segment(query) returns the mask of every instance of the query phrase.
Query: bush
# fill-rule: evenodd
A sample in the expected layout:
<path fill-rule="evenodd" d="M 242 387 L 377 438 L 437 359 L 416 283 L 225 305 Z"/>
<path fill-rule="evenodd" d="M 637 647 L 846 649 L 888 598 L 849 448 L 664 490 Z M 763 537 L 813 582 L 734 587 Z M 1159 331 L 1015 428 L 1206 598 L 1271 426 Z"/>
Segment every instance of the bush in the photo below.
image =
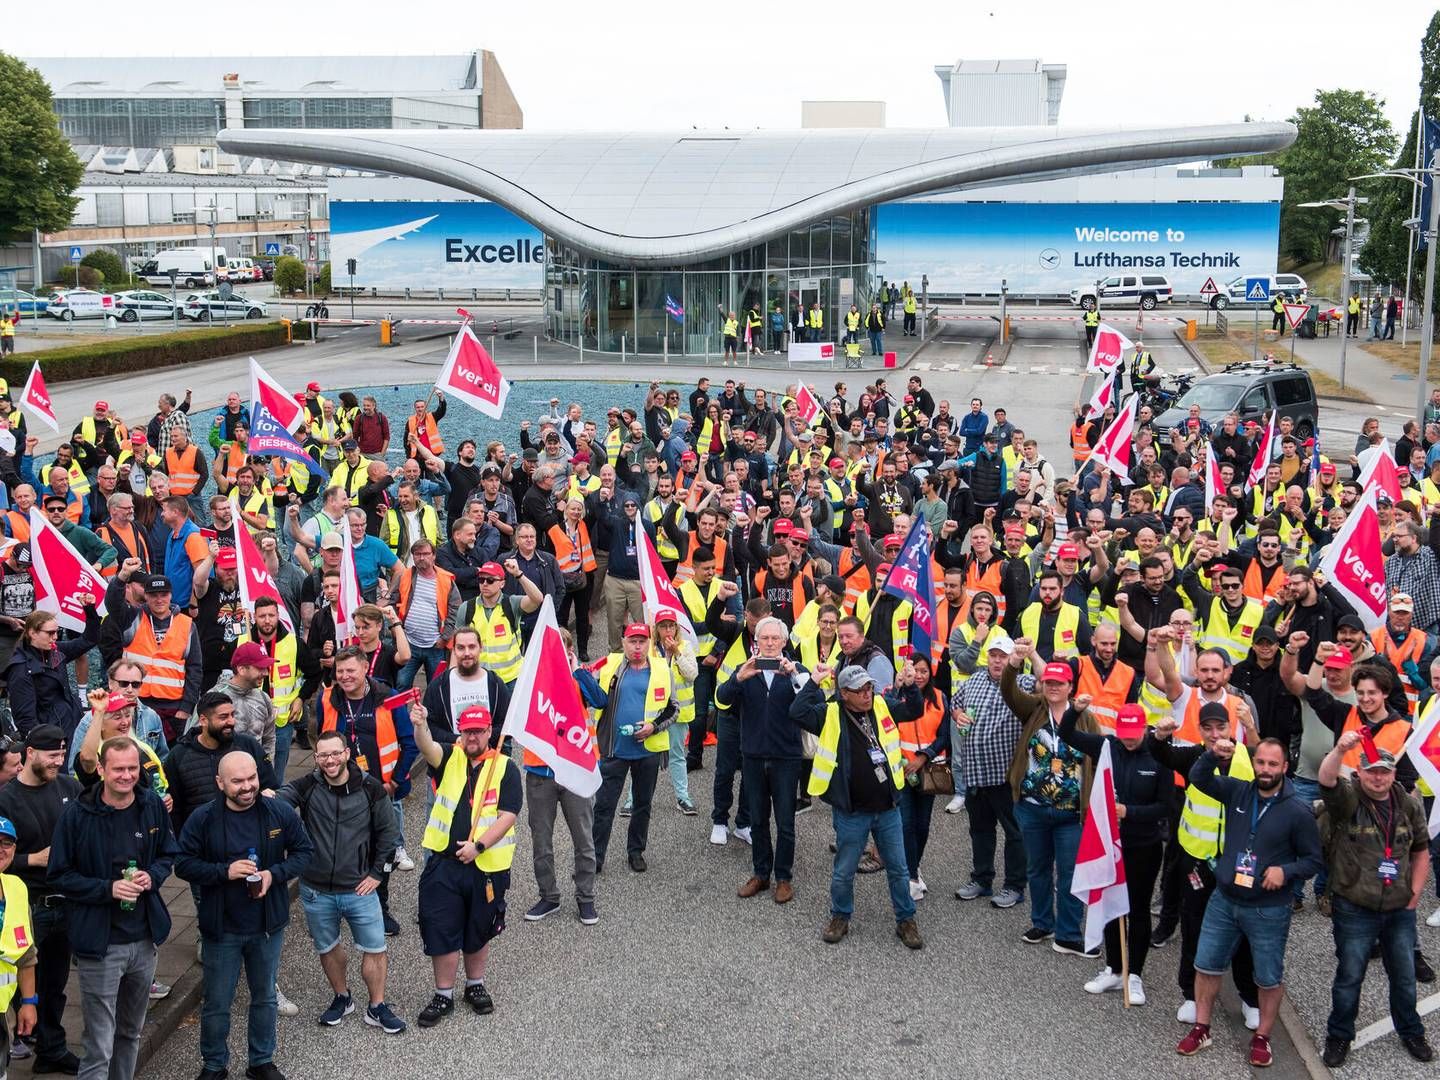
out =
<path fill-rule="evenodd" d="M 107 288 L 114 290 L 125 288 L 129 280 L 129 274 L 119 256 L 111 249 L 99 248 L 85 255 L 80 262 L 80 266 L 90 268 L 98 272 Z"/>
<path fill-rule="evenodd" d="M 276 259 L 274 269 L 274 283 L 278 294 L 282 296 L 303 291 L 305 284 L 305 268 L 301 260 L 292 256 L 282 256 Z"/>
<path fill-rule="evenodd" d="M 48 384 L 87 378 L 118 376 L 134 372 L 207 361 L 222 356 L 257 351 L 286 345 L 286 329 L 280 322 L 244 323 L 234 329 L 218 328 L 83 344 L 30 352 L 0 363 L 0 375 L 13 386 L 23 386 L 33 363 L 39 361 Z"/>
<path fill-rule="evenodd" d="M 83 264 L 62 267 L 58 275 L 58 279 L 63 287 L 70 288 L 76 287 L 95 290 L 101 289 L 104 283 L 104 275 L 93 267 L 87 266 Z"/>
<path fill-rule="evenodd" d="M 327 261 L 319 269 L 314 282 L 315 293 L 327 297 L 331 291 L 331 264 Z"/>

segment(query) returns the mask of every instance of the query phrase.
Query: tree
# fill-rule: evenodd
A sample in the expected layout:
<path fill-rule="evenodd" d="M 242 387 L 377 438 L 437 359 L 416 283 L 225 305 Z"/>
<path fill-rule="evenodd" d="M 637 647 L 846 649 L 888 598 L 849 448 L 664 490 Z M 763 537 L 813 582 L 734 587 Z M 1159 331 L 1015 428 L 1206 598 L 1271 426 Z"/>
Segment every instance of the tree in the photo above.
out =
<path fill-rule="evenodd" d="M 72 194 L 83 177 L 83 166 L 63 136 L 53 106 L 51 92 L 40 73 L 9 54 L 0 52 L 0 241 L 27 241 L 32 231 L 57 232 L 69 227 L 78 201 Z"/>
<path fill-rule="evenodd" d="M 302 291 L 305 285 L 305 267 L 299 259 L 292 256 L 281 256 L 275 260 L 274 283 L 277 291 L 281 296 Z"/>

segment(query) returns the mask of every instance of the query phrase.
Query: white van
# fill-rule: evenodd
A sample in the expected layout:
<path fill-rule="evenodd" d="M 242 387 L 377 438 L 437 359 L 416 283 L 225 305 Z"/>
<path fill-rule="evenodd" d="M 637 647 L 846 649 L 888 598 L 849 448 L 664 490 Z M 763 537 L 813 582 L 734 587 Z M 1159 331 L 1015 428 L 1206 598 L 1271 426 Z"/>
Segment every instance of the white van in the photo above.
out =
<path fill-rule="evenodd" d="M 171 281 L 169 270 L 174 269 L 176 273 L 175 283 L 190 288 L 214 285 L 223 274 L 227 264 L 224 248 L 196 248 L 163 249 L 149 260 L 141 274 L 145 281 L 153 285 L 169 285 Z"/>

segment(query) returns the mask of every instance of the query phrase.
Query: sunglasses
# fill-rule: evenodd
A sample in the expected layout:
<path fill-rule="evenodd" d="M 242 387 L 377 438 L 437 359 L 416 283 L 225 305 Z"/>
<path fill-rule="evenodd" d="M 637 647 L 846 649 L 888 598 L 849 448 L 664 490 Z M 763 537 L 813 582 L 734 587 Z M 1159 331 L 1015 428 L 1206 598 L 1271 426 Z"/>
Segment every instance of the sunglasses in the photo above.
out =
<path fill-rule="evenodd" d="M 492 584 L 497 583 L 500 579 L 493 577 L 477 577 L 477 582 L 480 584 Z"/>
<path fill-rule="evenodd" d="M 1227 591 L 1238 590 L 1242 588 L 1241 583 L 1235 582 L 1221 582 L 1220 588 Z"/>
<path fill-rule="evenodd" d="M 130 680 L 114 679 L 116 686 L 127 689 L 139 689 L 142 685 L 142 680 Z"/>

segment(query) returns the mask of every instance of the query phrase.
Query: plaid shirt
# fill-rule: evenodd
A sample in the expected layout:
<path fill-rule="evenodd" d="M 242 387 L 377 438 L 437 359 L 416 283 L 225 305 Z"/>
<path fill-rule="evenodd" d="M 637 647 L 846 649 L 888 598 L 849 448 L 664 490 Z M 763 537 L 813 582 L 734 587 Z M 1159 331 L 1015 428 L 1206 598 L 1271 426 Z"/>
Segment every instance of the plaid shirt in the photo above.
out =
<path fill-rule="evenodd" d="M 1002 699 L 999 681 L 992 680 L 987 669 L 981 667 L 953 695 L 953 706 L 963 709 L 972 719 L 968 734 L 961 744 L 960 755 L 961 772 L 966 787 L 989 787 L 1008 783 L 1008 772 L 1022 729 L 1022 722 Z M 1036 681 L 1032 675 L 1019 675 L 1017 685 L 1027 692 L 1035 693 Z"/>
<path fill-rule="evenodd" d="M 1391 594 L 1398 592 L 1408 593 L 1414 602 L 1413 625 L 1427 633 L 1435 630 L 1440 620 L 1440 572 L 1434 552 L 1430 548 L 1422 546 L 1414 556 L 1395 554 L 1387 559 L 1385 569 L 1386 585 Z"/>
<path fill-rule="evenodd" d="M 176 407 L 159 426 L 160 430 L 156 451 L 163 457 L 170 449 L 172 433 L 177 429 L 183 429 L 192 442 L 194 441 L 190 421 L 187 413 Z"/>

